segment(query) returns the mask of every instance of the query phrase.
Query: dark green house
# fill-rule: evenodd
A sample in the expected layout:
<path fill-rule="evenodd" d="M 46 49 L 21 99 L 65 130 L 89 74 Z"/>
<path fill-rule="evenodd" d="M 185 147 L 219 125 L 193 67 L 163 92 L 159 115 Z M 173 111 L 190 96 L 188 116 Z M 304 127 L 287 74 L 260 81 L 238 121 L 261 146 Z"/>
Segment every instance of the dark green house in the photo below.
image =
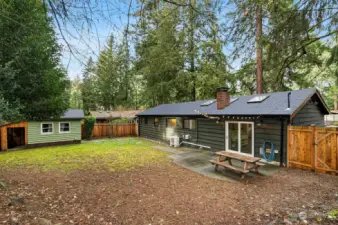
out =
<path fill-rule="evenodd" d="M 139 120 L 139 134 L 141 137 L 168 142 L 170 136 L 179 136 L 180 142 L 193 146 L 198 146 L 215 151 L 231 151 L 257 157 L 262 157 L 262 145 L 265 141 L 269 141 L 273 143 L 275 147 L 275 161 L 286 162 L 287 142 L 287 125 L 297 125 L 306 126 L 311 125 L 324 126 L 324 115 L 330 113 L 320 93 L 315 89 L 310 89 L 282 92 L 278 92 L 247 96 L 230 97 L 226 88 L 217 88 L 217 99 L 171 104 L 163 104 L 138 114 Z"/>

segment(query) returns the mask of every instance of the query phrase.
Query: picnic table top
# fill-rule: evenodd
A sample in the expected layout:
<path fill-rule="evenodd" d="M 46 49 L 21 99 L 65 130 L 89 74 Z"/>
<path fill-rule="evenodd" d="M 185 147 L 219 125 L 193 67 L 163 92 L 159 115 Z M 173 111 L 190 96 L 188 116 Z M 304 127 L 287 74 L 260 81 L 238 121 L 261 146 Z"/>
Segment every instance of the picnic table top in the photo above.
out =
<path fill-rule="evenodd" d="M 262 160 L 260 158 L 249 156 L 247 156 L 240 154 L 227 151 L 219 151 L 221 152 L 216 152 L 217 155 L 219 155 L 235 159 L 247 162 L 254 163 L 260 161 L 258 160 Z"/>

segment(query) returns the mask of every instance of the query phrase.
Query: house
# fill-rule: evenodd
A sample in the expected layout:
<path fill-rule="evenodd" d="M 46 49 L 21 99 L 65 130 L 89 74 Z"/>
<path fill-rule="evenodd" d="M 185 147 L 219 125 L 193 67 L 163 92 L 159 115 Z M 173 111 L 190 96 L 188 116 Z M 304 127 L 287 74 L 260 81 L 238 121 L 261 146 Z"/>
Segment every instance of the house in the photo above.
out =
<path fill-rule="evenodd" d="M 171 104 L 163 104 L 145 111 L 138 114 L 140 120 L 139 125 L 139 136 L 157 140 L 167 141 L 170 136 L 177 135 L 180 139 L 190 143 L 209 147 L 213 151 L 231 151 L 257 157 L 262 157 L 262 144 L 266 141 L 271 141 L 275 147 L 275 161 L 286 162 L 287 142 L 287 124 L 305 126 L 314 124 L 318 126 L 324 126 L 324 115 L 330 113 L 320 93 L 315 88 L 309 89 L 292 91 L 261 94 L 248 96 L 230 97 L 226 88 L 222 87 L 217 89 L 217 99 Z"/>
<path fill-rule="evenodd" d="M 137 117 L 136 115 L 142 112 L 141 110 L 126 110 L 122 111 L 90 111 L 90 115 L 95 118 L 96 118 L 96 123 L 106 123 L 112 120 L 125 119 L 129 120 L 131 121 L 136 119 Z"/>
<path fill-rule="evenodd" d="M 81 121 L 84 117 L 84 113 L 83 110 L 77 109 L 69 109 L 65 114 L 58 119 L 49 119 L 41 121 L 25 121 L 18 123 L 10 123 L 4 124 L 0 126 L 0 151 L 3 151 L 12 148 L 20 146 L 29 147 L 34 147 L 50 145 L 55 145 L 75 143 L 81 143 Z"/>

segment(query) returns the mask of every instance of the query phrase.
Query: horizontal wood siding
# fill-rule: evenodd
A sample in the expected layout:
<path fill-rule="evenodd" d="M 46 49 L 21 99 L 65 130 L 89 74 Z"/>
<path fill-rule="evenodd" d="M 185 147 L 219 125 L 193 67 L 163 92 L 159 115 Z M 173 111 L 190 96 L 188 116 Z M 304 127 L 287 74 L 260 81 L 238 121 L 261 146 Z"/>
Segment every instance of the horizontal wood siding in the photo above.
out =
<path fill-rule="evenodd" d="M 211 147 L 213 151 L 225 150 L 225 132 L 224 123 L 216 124 L 216 120 L 206 119 L 198 119 L 198 126 L 197 124 L 198 130 L 198 143 L 204 145 L 209 146 Z"/>
<path fill-rule="evenodd" d="M 70 121 L 52 121 L 54 125 L 53 126 L 53 134 L 41 134 L 41 123 L 43 122 L 28 122 L 28 144 L 35 144 L 46 143 L 57 142 L 68 141 L 81 140 L 81 127 L 80 120 L 72 120 Z M 70 122 L 71 124 L 71 129 L 70 133 L 59 133 L 59 122 Z M 45 122 L 51 122 L 49 121 L 42 121 Z"/>
<path fill-rule="evenodd" d="M 193 130 L 185 129 L 182 128 L 182 121 L 179 121 L 183 118 L 175 117 L 157 117 L 159 118 L 159 122 L 158 126 L 154 126 L 154 118 L 156 117 L 148 117 L 148 123 L 146 124 L 139 123 L 140 132 L 140 137 L 143 137 L 156 140 L 167 141 L 170 136 L 174 136 L 176 135 L 182 138 L 182 134 L 183 135 L 189 134 L 191 137 L 190 142 L 196 142 L 197 140 L 197 129 Z M 177 126 L 176 128 L 172 128 L 166 127 L 166 119 L 168 118 L 176 118 L 177 120 Z"/>
<path fill-rule="evenodd" d="M 175 135 L 182 136 L 182 134 L 190 134 L 192 137 L 191 142 L 196 142 L 202 145 L 210 146 L 212 151 L 225 151 L 225 126 L 223 121 L 217 124 L 215 120 L 203 118 L 197 118 L 197 130 L 191 131 L 179 128 L 166 128 L 166 117 L 160 117 L 158 128 L 154 126 L 154 117 L 148 117 L 148 124 L 144 125 L 140 124 L 140 136 L 156 140 L 167 141 L 169 136 Z M 271 141 L 279 152 L 275 154 L 275 161 L 279 162 L 281 149 L 280 143 L 281 137 L 281 122 L 279 118 L 273 119 L 267 118 L 263 118 L 259 121 L 250 121 L 254 123 L 254 157 L 262 157 L 260 150 L 264 141 Z M 287 122 L 284 121 L 284 161 L 286 164 L 287 152 Z"/>
<path fill-rule="evenodd" d="M 307 103 L 295 116 L 292 121 L 292 124 L 296 126 L 309 126 L 313 124 L 317 126 L 324 126 L 324 116 L 325 114 L 322 109 L 321 109 L 319 104 Z"/>
<path fill-rule="evenodd" d="M 275 161 L 279 162 L 280 160 L 281 146 L 280 147 L 281 137 L 281 123 L 280 119 L 268 119 L 262 118 L 260 122 L 255 122 L 255 129 L 254 133 L 255 137 L 255 141 L 254 156 L 257 157 L 262 157 L 261 152 L 260 154 L 260 149 L 265 141 L 270 141 L 274 144 L 275 150 L 278 150 L 278 153 L 275 153 Z M 287 123 L 288 122 L 284 121 L 284 142 L 283 146 L 284 152 L 284 161 L 286 164 L 287 146 Z M 270 148 L 269 146 L 266 147 Z"/>

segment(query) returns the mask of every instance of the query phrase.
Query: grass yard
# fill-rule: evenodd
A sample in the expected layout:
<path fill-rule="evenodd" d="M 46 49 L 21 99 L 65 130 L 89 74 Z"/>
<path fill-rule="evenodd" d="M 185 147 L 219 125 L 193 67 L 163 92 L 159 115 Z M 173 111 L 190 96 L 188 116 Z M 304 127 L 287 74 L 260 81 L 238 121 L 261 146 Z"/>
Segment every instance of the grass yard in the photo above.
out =
<path fill-rule="evenodd" d="M 155 144 L 145 140 L 130 138 L 123 139 L 116 139 L 112 141 L 108 139 L 105 140 L 86 142 L 79 144 L 55 147 L 42 148 L 27 150 L 14 151 L 0 155 L 0 165 L 4 168 L 29 168 L 43 170 L 47 171 L 56 170 L 70 171 L 75 170 L 96 170 L 94 171 L 108 170 L 114 172 L 119 172 L 133 169 L 137 167 L 148 165 L 154 163 L 159 163 L 167 161 L 167 154 L 164 152 L 156 150 L 150 147 Z"/>
<path fill-rule="evenodd" d="M 338 210 L 338 177 L 294 169 L 283 169 L 271 177 L 260 176 L 237 183 L 228 183 L 206 177 L 171 163 L 166 153 L 152 147 L 155 143 L 136 138 L 124 138 L 57 147 L 24 150 L 0 154 L 0 178 L 4 180 L 8 186 L 7 190 L 0 190 L 0 224 L 39 224 L 43 225 L 58 224 L 101 224 L 105 225 L 118 224 L 150 224 L 154 225 L 175 224 L 272 224 L 295 224 L 299 213 L 306 213 L 308 224 L 337 224 Z"/>

